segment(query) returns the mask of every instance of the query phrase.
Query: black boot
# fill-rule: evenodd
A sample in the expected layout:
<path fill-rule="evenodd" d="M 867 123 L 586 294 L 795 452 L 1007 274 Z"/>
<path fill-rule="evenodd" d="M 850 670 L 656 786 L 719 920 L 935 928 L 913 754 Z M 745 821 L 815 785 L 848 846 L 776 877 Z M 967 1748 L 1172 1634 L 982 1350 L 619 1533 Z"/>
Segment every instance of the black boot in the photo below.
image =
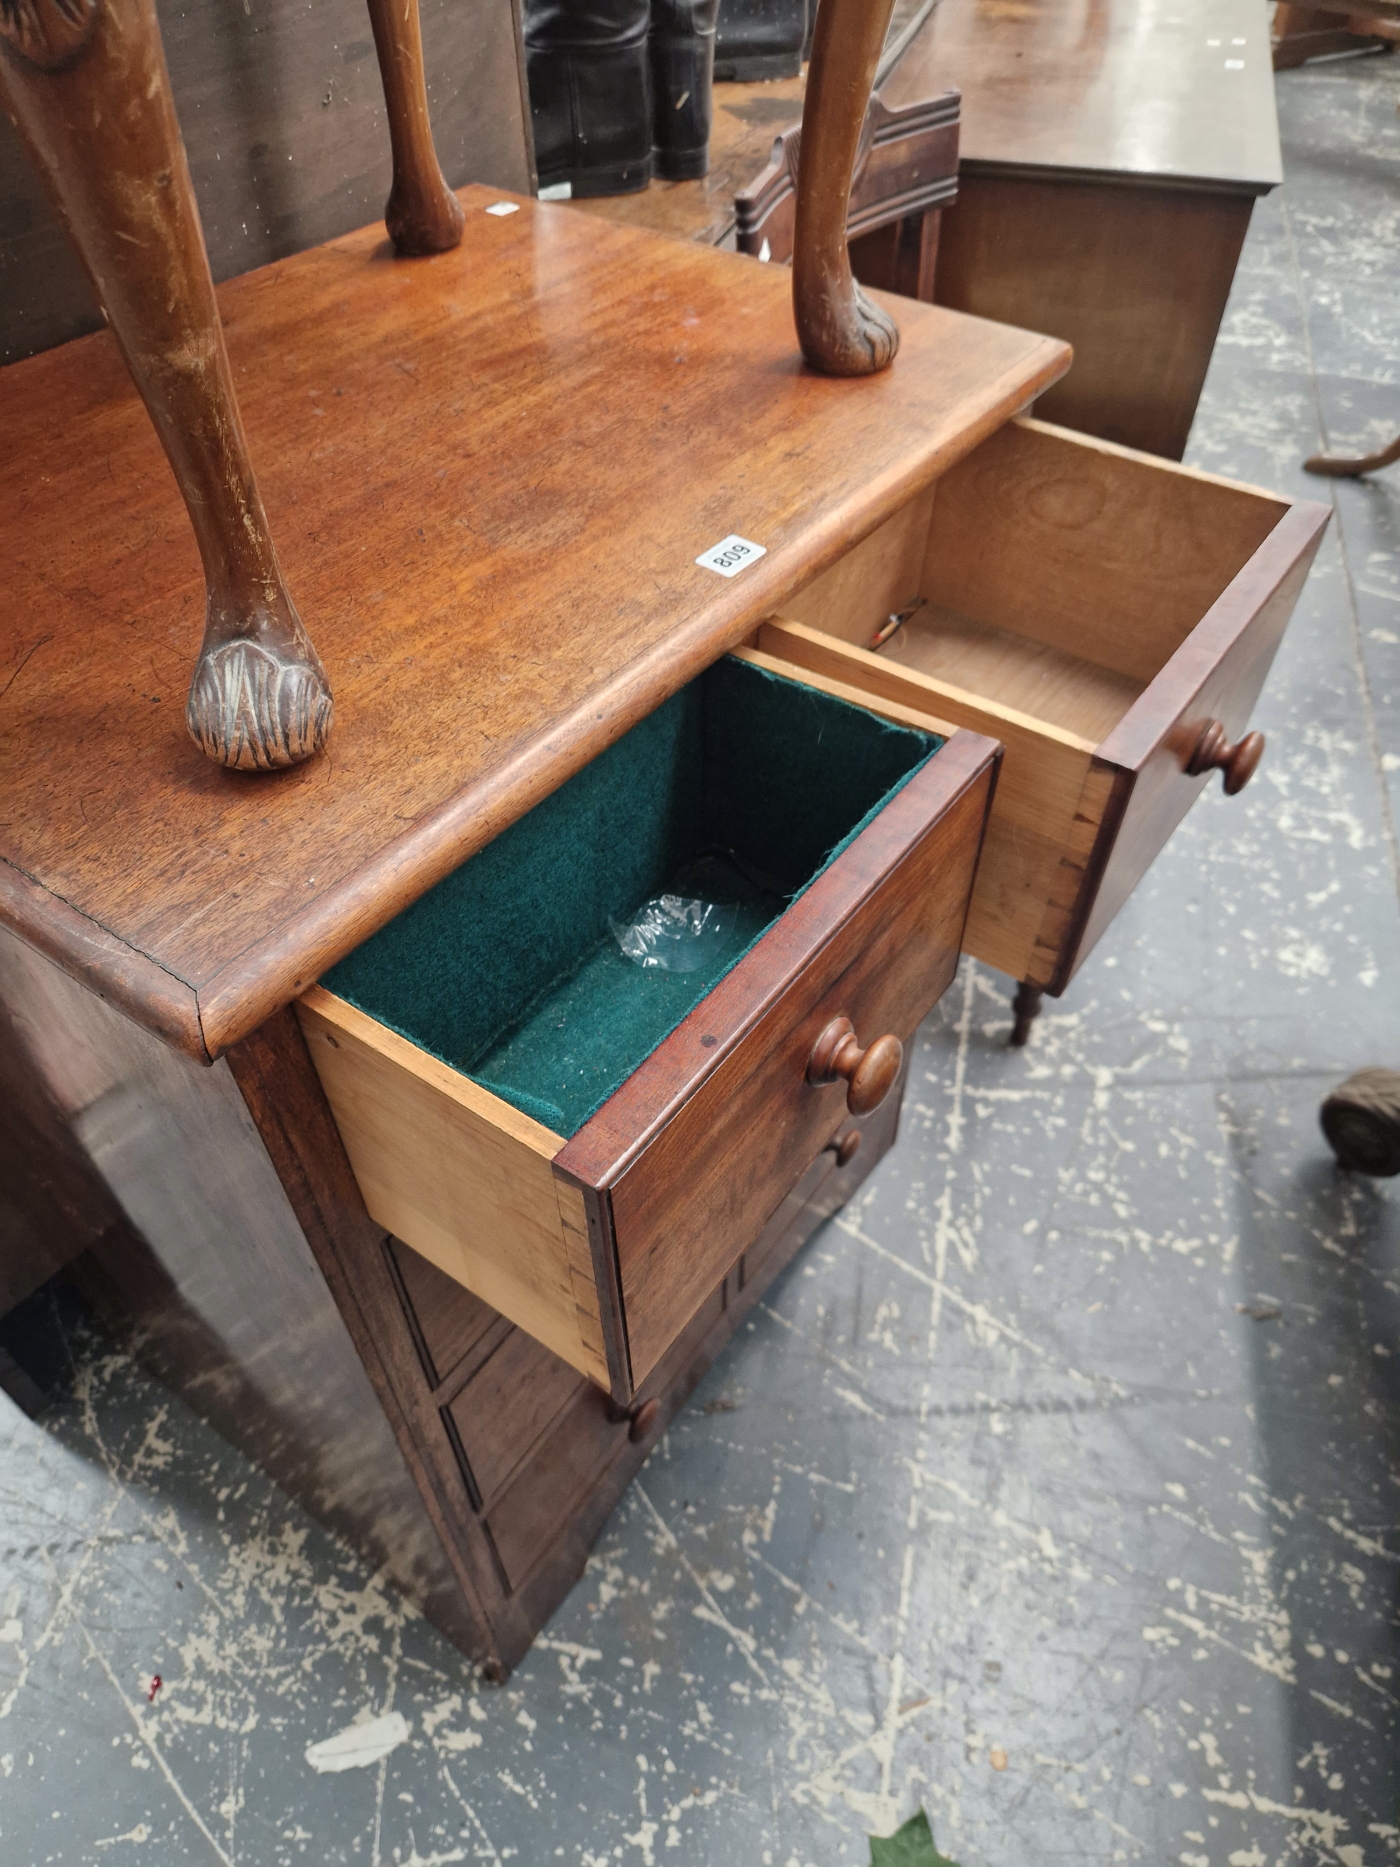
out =
<path fill-rule="evenodd" d="M 651 176 L 652 111 L 647 42 L 650 0 L 524 0 L 523 23 L 537 168 L 541 193 L 582 197 L 635 192 L 645 189 Z"/>
<path fill-rule="evenodd" d="M 722 0 L 718 24 L 714 72 L 716 80 L 745 82 L 795 77 L 800 73 L 807 28 L 808 0 Z"/>
<path fill-rule="evenodd" d="M 654 115 L 653 160 L 656 174 L 674 180 L 702 178 L 708 171 L 708 149 L 712 120 L 712 85 L 718 0 L 652 0 L 650 50 Z"/>

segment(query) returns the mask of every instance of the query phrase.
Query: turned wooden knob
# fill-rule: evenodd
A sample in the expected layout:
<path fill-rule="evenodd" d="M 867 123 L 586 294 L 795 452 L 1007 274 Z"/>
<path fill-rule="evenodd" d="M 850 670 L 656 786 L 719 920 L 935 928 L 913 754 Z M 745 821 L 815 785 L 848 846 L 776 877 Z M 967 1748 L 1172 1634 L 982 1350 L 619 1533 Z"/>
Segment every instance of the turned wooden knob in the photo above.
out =
<path fill-rule="evenodd" d="M 653 1397 L 637 1402 L 625 1408 L 610 1400 L 607 1407 L 608 1417 L 615 1424 L 628 1423 L 629 1441 L 639 1443 L 649 1435 L 656 1423 L 660 1412 L 660 1402 L 658 1398 Z"/>
<path fill-rule="evenodd" d="M 873 1112 L 889 1094 L 903 1066 L 902 1042 L 892 1035 L 882 1035 L 867 1048 L 861 1049 L 849 1018 L 842 1016 L 830 1021 L 813 1047 L 807 1071 L 807 1081 L 817 1087 L 845 1079 L 848 1085 L 847 1106 L 851 1115 L 862 1116 Z"/>
<path fill-rule="evenodd" d="M 1247 784 L 1260 763 L 1265 747 L 1265 735 L 1256 731 L 1248 733 L 1235 745 L 1230 745 L 1223 724 L 1217 720 L 1208 720 L 1202 727 L 1185 767 L 1187 775 L 1198 776 L 1218 768 L 1224 774 L 1223 787 L 1227 795 L 1237 794 Z"/>
<path fill-rule="evenodd" d="M 861 1133 L 859 1129 L 852 1128 L 843 1135 L 832 1139 L 823 1151 L 834 1153 L 837 1170 L 845 1168 L 855 1156 L 861 1146 Z"/>

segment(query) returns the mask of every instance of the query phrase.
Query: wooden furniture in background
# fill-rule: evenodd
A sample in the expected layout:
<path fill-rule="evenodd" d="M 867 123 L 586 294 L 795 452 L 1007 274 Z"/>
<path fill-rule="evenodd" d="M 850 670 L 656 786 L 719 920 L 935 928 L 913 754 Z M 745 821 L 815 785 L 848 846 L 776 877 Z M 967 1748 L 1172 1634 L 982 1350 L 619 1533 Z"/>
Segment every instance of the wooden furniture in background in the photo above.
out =
<path fill-rule="evenodd" d="M 759 644 L 802 668 L 1001 739 L 1006 750 L 964 940 L 967 950 L 1021 983 L 1012 1042 L 1024 1042 L 1043 993 L 1061 993 L 1216 768 L 1237 792 L 1258 764 L 1263 736 L 1244 731 L 1330 513 L 1028 420 L 1009 424 L 782 610 L 760 633 Z"/>
<path fill-rule="evenodd" d="M 928 302 L 932 300 L 941 209 L 957 196 L 959 94 L 948 90 L 943 95 L 893 110 L 877 92 L 872 98 L 862 133 L 847 213 L 846 228 L 853 270 L 862 281 Z M 735 198 L 737 250 L 768 262 L 783 263 L 792 258 L 800 127 L 794 126 L 776 138 L 768 164 Z"/>
<path fill-rule="evenodd" d="M 632 225 L 782 263 L 791 258 L 795 223 L 797 152 L 800 145 L 805 78 L 769 84 L 716 84 L 710 170 L 704 180 L 678 183 L 653 182 L 643 194 L 579 201 L 574 207 L 619 224 Z M 846 225 L 851 270 L 862 285 L 932 302 L 941 210 L 957 196 L 959 93 L 945 84 L 891 109 L 881 90 L 873 95 L 859 139 Z"/>
<path fill-rule="evenodd" d="M 1362 0 L 1361 4 L 1324 7 L 1290 4 L 1285 0 L 1274 8 L 1272 52 L 1273 70 L 1278 71 L 1296 68 L 1311 59 L 1370 48 L 1382 49 L 1400 39 L 1400 0 Z"/>
<path fill-rule="evenodd" d="M 1074 346 L 1076 363 L 1039 410 L 1048 420 L 1170 458 L 1182 457 L 1255 200 L 1280 182 L 1281 168 L 1263 0 L 1184 0 L 1183 6 L 1145 14 L 1135 0 L 1048 0 L 1034 7 L 986 7 L 977 0 L 940 0 L 881 74 L 878 98 L 891 119 L 961 91 L 961 162 L 944 170 L 943 210 L 930 206 L 852 240 L 853 270 L 864 282 L 1062 337 Z M 781 187 L 781 157 L 768 157 L 768 134 L 791 146 L 804 91 L 798 79 L 764 86 L 716 85 L 712 174 L 702 182 L 653 185 L 644 195 L 577 204 L 583 212 L 684 237 L 763 250 L 750 222 Z M 768 239 L 771 255 L 784 250 L 781 215 Z M 864 209 L 858 180 L 852 207 Z"/>
<path fill-rule="evenodd" d="M 1047 420 L 1174 459 L 1182 457 L 1255 199 L 1282 179 L 1264 0 L 1184 0 L 1170 8 L 1143 8 L 1139 0 L 1040 0 L 1034 7 L 986 6 L 978 0 L 942 0 L 880 89 L 891 107 L 954 83 L 962 90 L 962 162 L 957 206 L 944 213 L 935 295 L 942 304 L 1059 336 L 1074 345 L 1075 366 L 1037 409 Z"/>
<path fill-rule="evenodd" d="M 772 979 L 761 1017 L 731 1002 L 709 1065 L 683 1057 L 653 1144 L 684 1131 L 672 1100 L 702 1116 L 732 1056 L 763 1079 L 754 1033 L 783 1030 L 771 1067 L 797 1073 L 791 1126 L 756 1121 L 658 1180 L 706 1242 L 709 1290 L 677 1293 L 669 1315 L 643 1295 L 630 1394 L 620 1403 L 423 1261 L 370 1216 L 293 1006 L 324 972 L 775 612 L 1044 389 L 1069 360 L 1055 341 L 906 303 L 897 368 L 849 382 L 802 368 L 786 272 L 521 200 L 497 217 L 498 191 L 465 189 L 460 247 L 401 265 L 373 227 L 220 288 L 231 367 L 291 581 L 322 625 L 341 713 L 333 756 L 253 784 L 193 754 L 179 718 L 185 641 L 204 589 L 176 489 L 110 336 L 100 333 L 0 372 L 0 661 L 9 807 L 0 834 L 0 996 L 27 1062 L 128 1222 L 82 1259 L 86 1288 L 142 1325 L 143 1354 L 223 1433 L 421 1603 L 441 1628 L 500 1675 L 568 1588 L 625 1481 L 745 1303 L 890 1139 L 897 1096 L 855 1124 L 867 1137 L 852 1157 L 842 1087 L 800 1087 L 813 1047 L 835 1015 L 851 1015 L 861 1035 L 909 1036 L 908 961 L 883 946 L 879 919 L 931 910 L 882 880 L 909 827 L 882 811 L 851 916 L 828 930 L 838 979 L 800 965 Z M 915 866 L 961 821 L 992 747 L 960 728 L 927 768 L 954 792 L 908 849 Z M 694 560 L 736 529 L 767 553 L 730 580 Z M 150 645 L 138 685 L 120 651 L 139 600 Z M 934 985 L 952 954 L 926 951 Z M 71 754 L 100 732 L 101 760 Z"/>

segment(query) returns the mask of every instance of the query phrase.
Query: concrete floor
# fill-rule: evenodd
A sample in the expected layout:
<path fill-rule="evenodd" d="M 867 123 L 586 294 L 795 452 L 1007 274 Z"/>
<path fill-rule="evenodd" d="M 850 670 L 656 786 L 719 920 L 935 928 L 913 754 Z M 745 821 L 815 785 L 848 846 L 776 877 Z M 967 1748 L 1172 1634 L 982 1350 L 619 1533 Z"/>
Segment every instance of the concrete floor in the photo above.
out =
<path fill-rule="evenodd" d="M 1400 431 L 1400 58 L 1318 65 L 1280 80 L 1288 185 L 1258 210 L 1190 453 L 1199 466 L 1336 502 L 1336 515 L 1260 712 L 1271 750 L 1241 799 L 1208 793 L 1026 1053 L 1007 1052 L 1007 982 L 969 964 L 921 1037 L 901 1143 L 858 1203 L 812 1243 L 696 1397 L 609 1523 L 590 1569 L 507 1688 L 490 1689 L 326 1534 L 104 1341 L 73 1329 L 74 1395 L 34 1424 L 0 1402 L 0 1858 L 6 1863 L 529 1863 L 837 1867 L 923 1804 L 958 1867 L 1377 1864 L 1400 1857 L 1399 1544 L 1400 1186 L 1338 1177 L 1316 1129 L 1318 1098 L 1353 1066 L 1400 1059 L 1396 812 L 1400 783 L 1400 470 L 1361 486 L 1307 481 L 1298 464 L 1320 441 L 1360 452 Z M 306 1746 L 389 1714 L 381 1759 L 332 1775 L 307 1764 Z"/>

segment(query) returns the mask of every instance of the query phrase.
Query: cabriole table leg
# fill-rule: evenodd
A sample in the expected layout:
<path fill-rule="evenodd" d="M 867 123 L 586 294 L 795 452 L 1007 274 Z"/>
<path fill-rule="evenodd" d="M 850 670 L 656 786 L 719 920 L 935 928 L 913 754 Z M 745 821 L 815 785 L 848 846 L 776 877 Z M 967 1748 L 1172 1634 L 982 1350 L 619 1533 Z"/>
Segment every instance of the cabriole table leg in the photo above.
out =
<path fill-rule="evenodd" d="M 891 317 L 862 293 L 851 270 L 846 228 L 852 179 L 879 59 L 893 8 L 893 0 L 827 0 L 818 13 L 803 108 L 793 252 L 793 304 L 799 341 L 807 363 L 820 372 L 844 377 L 871 374 L 888 367 L 898 350 L 899 333 Z"/>
<path fill-rule="evenodd" d="M 63 216 L 178 481 L 199 546 L 206 580 L 206 623 L 185 717 L 191 734 L 210 759 L 237 770 L 264 770 L 291 765 L 321 750 L 331 729 L 330 685 L 285 585 L 242 428 L 209 266 L 152 0 L 8 0 L 0 10 L 0 94 Z"/>
<path fill-rule="evenodd" d="M 463 210 L 443 176 L 432 137 L 427 96 L 418 0 L 367 0 L 386 101 L 393 158 L 393 181 L 385 213 L 386 228 L 399 254 L 419 257 L 452 249 L 460 243 L 464 224 Z"/>

